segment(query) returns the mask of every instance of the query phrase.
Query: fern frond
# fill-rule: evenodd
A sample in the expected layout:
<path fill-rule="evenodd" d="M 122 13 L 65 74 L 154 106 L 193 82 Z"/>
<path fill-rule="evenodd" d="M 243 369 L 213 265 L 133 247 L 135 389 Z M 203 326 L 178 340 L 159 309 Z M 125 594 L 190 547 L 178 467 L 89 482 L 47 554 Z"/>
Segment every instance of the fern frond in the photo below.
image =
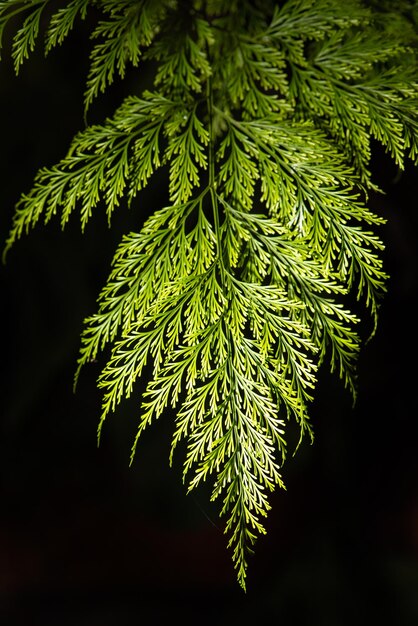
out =
<path fill-rule="evenodd" d="M 390 42 L 383 45 L 379 36 L 375 35 L 368 38 L 361 34 L 348 39 L 349 44 L 340 43 L 337 36 L 338 45 L 326 41 L 312 59 L 292 64 L 292 78 L 289 90 L 298 103 L 300 116 L 310 119 L 315 119 L 318 125 L 331 134 L 349 155 L 364 183 L 373 188 L 368 167 L 371 154 L 370 143 L 371 136 L 382 143 L 401 168 L 406 149 L 411 147 L 410 154 L 415 155 L 417 130 L 406 110 L 411 111 L 416 104 L 418 89 L 414 68 L 400 62 L 399 58 L 407 53 L 407 48 L 399 42 Z M 388 69 L 384 67 L 388 57 L 397 65 Z M 376 72 L 378 62 L 384 69 Z"/>
<path fill-rule="evenodd" d="M 157 27 L 165 10 L 166 0 L 141 0 L 133 2 L 132 0 L 100 0 L 100 7 L 106 15 L 106 19 L 101 20 L 92 34 L 93 40 L 100 39 L 99 43 L 94 44 L 90 58 L 90 65 L 85 94 L 85 109 L 87 110 L 97 95 L 103 92 L 113 81 L 116 73 L 123 79 L 128 63 L 136 67 L 143 52 L 151 43 L 157 31 Z"/>
<path fill-rule="evenodd" d="M 87 14 L 88 6 L 92 4 L 91 0 L 72 0 L 67 6 L 60 8 L 57 12 L 52 15 L 45 39 L 45 52 L 49 53 L 52 48 L 62 43 L 69 33 L 74 27 L 75 22 L 78 16 L 85 20 Z"/>
<path fill-rule="evenodd" d="M 199 186 L 200 182 L 199 172 L 206 169 L 208 164 L 206 147 L 209 141 L 209 133 L 197 116 L 196 106 L 189 112 L 185 111 L 182 117 L 178 119 L 179 123 L 175 125 L 171 124 L 168 128 L 168 135 L 169 141 L 165 153 L 165 158 L 170 164 L 170 181 L 169 186 L 170 200 L 174 203 L 188 201 L 195 187 Z"/>
<path fill-rule="evenodd" d="M 107 120 L 105 124 L 92 126 L 76 135 L 66 157 L 56 166 L 41 169 L 35 179 L 35 184 L 31 191 L 22 197 L 16 212 L 13 225 L 6 244 L 5 254 L 15 240 L 35 225 L 42 215 L 45 223 L 61 210 L 61 225 L 65 225 L 76 206 L 80 205 L 81 223 L 83 230 L 99 201 L 104 201 L 109 221 L 115 207 L 119 204 L 121 197 L 127 192 L 130 200 L 146 184 L 149 178 L 161 164 L 159 155 L 164 123 L 168 114 L 172 112 L 179 106 L 165 98 L 155 97 L 147 92 L 146 99 L 128 98 L 111 119 Z"/>
<path fill-rule="evenodd" d="M 281 475 L 287 452 L 286 425 L 296 421 L 302 437 L 314 438 L 309 416 L 319 364 L 327 364 L 356 397 L 356 363 L 362 339 L 357 329 L 358 315 L 346 306 L 351 294 L 362 300 L 375 323 L 386 280 L 377 228 L 385 221 L 366 207 L 367 192 L 377 189 L 370 170 L 373 139 L 381 144 L 400 169 L 408 156 L 418 161 L 417 72 L 416 38 L 407 17 L 406 3 L 391 23 L 385 3 L 329 0 L 243 1 L 212 0 L 183 3 L 172 0 L 69 0 L 56 10 L 52 2 L 49 25 L 42 19 L 49 0 L 0 0 L 0 44 L 6 25 L 19 22 L 11 47 L 16 73 L 44 27 L 46 53 L 61 43 L 92 4 L 98 19 L 91 36 L 90 64 L 85 93 L 85 109 L 130 67 L 141 78 L 139 63 L 145 60 L 151 91 L 127 98 L 111 117 L 78 133 L 60 163 L 40 169 L 31 190 L 19 201 L 5 250 L 40 221 L 59 215 L 63 227 L 77 209 L 83 230 L 97 207 L 105 211 L 109 220 L 121 202 L 131 203 L 161 167 L 167 168 L 169 205 L 156 208 L 138 231 L 124 236 L 115 254 L 109 277 L 98 298 L 98 310 L 85 320 L 77 372 L 106 348 L 110 354 L 97 381 L 103 396 L 98 438 L 108 415 L 146 378 L 131 463 L 143 431 L 170 408 L 175 412 L 170 464 L 180 441 L 186 449 L 182 476 L 190 491 L 211 480 L 213 500 L 218 500 L 239 582 L 245 589 L 248 560 L 270 507 L 268 494 L 283 483 Z"/>
<path fill-rule="evenodd" d="M 14 36 L 12 47 L 12 54 L 15 70 L 17 73 L 24 59 L 28 58 L 30 52 L 34 51 L 36 37 L 37 37 L 39 30 L 40 17 L 49 0 L 33 0 L 30 4 L 24 0 L 5 0 L 0 2 L 0 59 L 3 40 L 4 31 L 8 23 L 18 16 L 26 14 L 23 24 Z"/>
<path fill-rule="evenodd" d="M 12 56 L 16 73 L 17 74 L 24 60 L 28 58 L 30 53 L 33 52 L 40 27 L 40 22 L 43 11 L 47 3 L 47 0 L 43 0 L 42 2 L 35 2 L 31 8 L 32 9 L 25 19 L 21 27 L 17 32 L 13 40 L 12 52 Z"/>

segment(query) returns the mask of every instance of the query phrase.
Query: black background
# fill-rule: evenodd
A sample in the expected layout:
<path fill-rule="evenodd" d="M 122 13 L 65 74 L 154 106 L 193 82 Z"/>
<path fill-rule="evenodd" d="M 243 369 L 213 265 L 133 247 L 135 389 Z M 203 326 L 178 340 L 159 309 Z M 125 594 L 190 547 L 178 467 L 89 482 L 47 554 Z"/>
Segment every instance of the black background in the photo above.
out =
<path fill-rule="evenodd" d="M 386 244 L 385 265 L 391 276 L 375 338 L 363 348 L 359 363 L 359 393 L 356 407 L 338 380 L 323 369 L 311 413 L 316 437 L 313 447 L 306 442 L 294 458 L 289 457 L 284 472 L 287 490 L 273 493 L 266 537 L 259 539 L 249 569 L 247 594 L 239 588 L 216 513 L 204 490 L 187 497 L 181 481 L 181 454 L 171 471 L 167 465 L 173 416 L 168 415 L 142 436 L 134 466 L 127 467 L 138 416 L 137 394 L 105 423 L 101 448 L 96 448 L 96 431 L 101 401 L 95 383 L 101 363 L 93 364 L 82 373 L 77 393 L 73 395 L 72 384 L 83 318 L 94 311 L 96 297 L 105 280 L 113 253 L 123 233 L 138 228 L 147 214 L 165 202 L 163 187 L 156 182 L 131 211 L 121 206 L 109 229 L 100 207 L 82 236 L 76 214 L 62 233 L 57 222 L 38 228 L 15 245 L 1 273 L 0 517 L 0 622 L 5 625 L 82 626 L 163 623 L 178 619 L 191 624 L 253 623 L 261 617 L 289 625 L 333 626 L 370 624 L 411 626 L 418 623 L 418 456 L 416 395 L 417 193 L 417 174 L 410 164 L 402 175 L 378 149 L 373 160 L 374 179 L 386 189 L 386 196 L 371 196 L 372 209 L 389 220 L 380 232 Z M 7 49 L 0 68 L 0 236 L 5 241 L 19 194 L 29 189 L 38 167 L 55 163 L 64 155 L 74 133 L 84 127 L 82 97 L 88 58 L 84 29 L 44 60 L 40 47 L 15 78 Z M 133 72 L 122 85 L 118 80 L 106 98 L 98 98 L 88 121 L 101 121 L 128 93 L 141 91 Z"/>

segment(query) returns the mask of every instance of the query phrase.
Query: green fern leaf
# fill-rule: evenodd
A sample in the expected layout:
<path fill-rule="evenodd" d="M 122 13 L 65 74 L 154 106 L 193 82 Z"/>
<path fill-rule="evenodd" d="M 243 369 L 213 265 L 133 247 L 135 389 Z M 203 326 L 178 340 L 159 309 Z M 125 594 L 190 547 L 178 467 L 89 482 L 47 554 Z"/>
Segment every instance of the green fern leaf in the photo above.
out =
<path fill-rule="evenodd" d="M 416 38 L 405 6 L 396 17 L 383 6 L 354 0 L 235 1 L 203 0 L 181 3 L 170 0 L 70 0 L 52 14 L 45 35 L 45 52 L 60 44 L 92 4 L 101 15 L 91 34 L 90 66 L 85 93 L 85 109 L 119 76 L 123 80 L 129 66 L 135 71 L 145 61 L 153 90 L 125 99 L 113 116 L 78 133 L 60 163 L 39 170 L 32 189 L 20 198 L 4 252 L 25 232 L 59 214 L 63 227 L 77 209 L 83 230 L 95 210 L 105 210 L 108 220 L 122 202 L 130 203 L 142 189 L 151 185 L 155 171 L 165 168 L 169 204 L 156 208 L 138 231 L 124 236 L 116 252 L 108 280 L 98 297 L 98 310 L 85 320 L 76 376 L 106 348 L 109 355 L 97 382 L 103 396 L 98 438 L 109 414 L 133 391 L 138 380 L 148 375 L 131 456 L 132 463 L 142 432 L 170 408 L 175 411 L 170 463 L 180 442 L 186 447 L 183 477 L 189 492 L 209 480 L 225 526 L 239 583 L 245 588 L 249 558 L 269 510 L 269 493 L 283 484 L 282 471 L 287 452 L 287 424 L 296 421 L 301 437 L 314 438 L 309 416 L 319 365 L 327 363 L 356 397 L 356 362 L 361 344 L 357 313 L 346 306 L 351 293 L 361 301 L 375 323 L 386 280 L 377 230 L 384 220 L 367 209 L 367 192 L 377 189 L 370 170 L 373 139 L 381 144 L 400 169 L 408 157 L 418 161 L 417 80 Z M 35 46 L 47 0 L 0 2 L 0 41 L 7 25 L 21 19 L 11 48 L 16 71 Z"/>
<path fill-rule="evenodd" d="M 22 26 L 17 32 L 13 40 L 12 55 L 16 73 L 18 73 L 20 67 L 24 60 L 28 58 L 30 52 L 33 52 L 37 36 L 39 32 L 41 17 L 47 1 L 43 0 L 44 1 L 32 3 L 35 5 L 33 9 L 25 19 Z"/>
<path fill-rule="evenodd" d="M 107 17 L 99 23 L 92 35 L 92 39 L 101 39 L 100 43 L 96 43 L 92 49 L 90 60 L 90 67 L 85 95 L 85 108 L 88 109 L 95 97 L 106 89 L 113 81 L 116 72 L 122 79 L 125 75 L 128 62 L 134 67 L 138 66 L 143 50 L 150 45 L 157 31 L 157 25 L 165 11 L 165 7 L 169 2 L 162 0 L 142 0 L 138 1 L 126 0 L 119 0 L 116 4 L 115 0 L 101 0 L 100 5 Z"/>
<path fill-rule="evenodd" d="M 49 0 L 33 0 L 30 4 L 22 0 L 4 0 L 0 2 L 0 54 L 2 46 L 5 27 L 14 18 L 25 13 L 30 9 L 33 9 L 26 17 L 23 24 L 14 37 L 12 48 L 12 55 L 14 62 L 15 71 L 17 73 L 23 60 L 28 57 L 30 52 L 34 51 L 36 37 L 39 31 L 39 23 L 42 12 Z"/>
<path fill-rule="evenodd" d="M 67 6 L 60 9 L 52 15 L 47 33 L 46 32 L 45 52 L 47 53 L 54 47 L 61 44 L 73 28 L 77 17 L 80 15 L 81 19 L 85 19 L 89 5 L 92 4 L 90 0 L 72 0 Z"/>

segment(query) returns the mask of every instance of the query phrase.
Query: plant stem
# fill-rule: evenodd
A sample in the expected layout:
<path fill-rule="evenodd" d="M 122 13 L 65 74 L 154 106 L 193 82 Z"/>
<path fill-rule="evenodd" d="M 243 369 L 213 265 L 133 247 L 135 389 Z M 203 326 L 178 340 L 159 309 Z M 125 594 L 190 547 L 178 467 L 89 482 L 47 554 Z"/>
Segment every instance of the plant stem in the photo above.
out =
<path fill-rule="evenodd" d="M 213 102 L 212 79 L 210 76 L 207 83 L 207 98 L 209 122 L 208 121 L 209 129 L 209 186 L 211 195 L 213 212 L 214 226 L 217 242 L 218 258 L 222 268 L 223 266 L 223 261 L 221 252 L 222 248 L 221 234 L 221 230 L 219 216 L 219 208 L 218 199 L 216 191 L 215 168 L 214 140 L 213 125 Z"/>

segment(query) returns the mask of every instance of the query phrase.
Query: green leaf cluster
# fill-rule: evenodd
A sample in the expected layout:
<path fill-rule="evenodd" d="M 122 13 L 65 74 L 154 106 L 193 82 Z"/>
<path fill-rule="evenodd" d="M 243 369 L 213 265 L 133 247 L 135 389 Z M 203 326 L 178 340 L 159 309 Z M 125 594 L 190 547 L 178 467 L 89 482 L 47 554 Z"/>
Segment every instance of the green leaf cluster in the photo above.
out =
<path fill-rule="evenodd" d="M 79 210 L 83 229 L 97 207 L 105 207 L 109 219 L 121 202 L 129 203 L 148 185 L 157 169 L 167 175 L 168 205 L 154 210 L 139 232 L 126 234 L 116 252 L 108 280 L 98 298 L 98 311 L 86 319 L 77 372 L 108 346 L 110 354 L 97 383 L 104 393 L 101 423 L 133 390 L 145 367 L 151 372 L 141 403 L 138 431 L 132 450 L 132 460 L 142 431 L 170 407 L 176 409 L 170 462 L 180 440 L 185 442 L 184 478 L 190 491 L 207 479 L 213 484 L 212 499 L 218 499 L 240 584 L 245 588 L 248 559 L 269 508 L 268 493 L 283 483 L 281 469 L 287 452 L 286 426 L 290 419 L 298 422 L 301 435 L 313 436 L 308 412 L 314 393 L 318 366 L 326 361 L 355 396 L 357 356 L 362 342 L 356 327 L 359 314 L 349 309 L 351 293 L 370 311 L 375 323 L 386 277 L 380 255 L 383 245 L 376 232 L 383 220 L 367 209 L 367 192 L 377 189 L 369 170 L 373 141 L 380 142 L 401 169 L 407 157 L 418 161 L 416 30 L 414 26 L 416 3 L 405 1 L 400 12 L 389 1 L 380 6 L 358 0 L 225 1 L 221 0 L 70 0 L 57 9 L 50 0 L 7 0 L 0 3 L 0 39 L 9 22 L 17 29 L 11 46 L 16 72 L 32 50 L 42 29 L 46 53 L 62 42 L 79 19 L 86 19 L 91 8 L 101 16 L 92 31 L 90 64 L 85 93 L 86 111 L 117 76 L 123 79 L 128 65 L 139 69 L 143 60 L 152 63 L 154 89 L 126 99 L 109 119 L 80 131 L 60 163 L 39 170 L 31 190 L 20 198 L 5 250 L 41 219 L 46 222 L 58 214 L 64 226 L 73 211 Z"/>

